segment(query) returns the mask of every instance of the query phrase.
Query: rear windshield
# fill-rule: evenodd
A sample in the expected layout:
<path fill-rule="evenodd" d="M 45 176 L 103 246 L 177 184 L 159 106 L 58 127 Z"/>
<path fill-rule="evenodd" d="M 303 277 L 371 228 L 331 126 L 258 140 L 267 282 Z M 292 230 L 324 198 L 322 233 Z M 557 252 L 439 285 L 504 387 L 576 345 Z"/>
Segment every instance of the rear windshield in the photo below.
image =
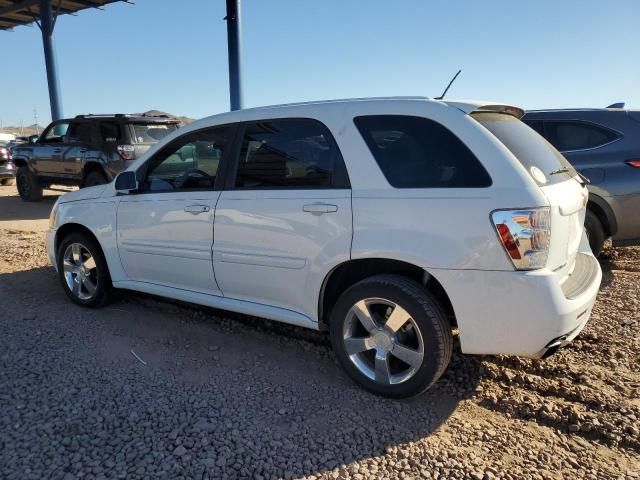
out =
<path fill-rule="evenodd" d="M 507 147 L 520 162 L 539 185 L 546 185 L 566 181 L 568 177 L 573 177 L 577 174 L 575 170 L 560 152 L 534 130 L 516 118 L 508 114 L 477 112 L 471 116 L 485 127 Z"/>
<path fill-rule="evenodd" d="M 135 143 L 154 143 L 160 140 L 177 128 L 177 124 L 149 123 L 150 124 L 136 123 L 132 125 L 134 135 L 133 139 Z"/>

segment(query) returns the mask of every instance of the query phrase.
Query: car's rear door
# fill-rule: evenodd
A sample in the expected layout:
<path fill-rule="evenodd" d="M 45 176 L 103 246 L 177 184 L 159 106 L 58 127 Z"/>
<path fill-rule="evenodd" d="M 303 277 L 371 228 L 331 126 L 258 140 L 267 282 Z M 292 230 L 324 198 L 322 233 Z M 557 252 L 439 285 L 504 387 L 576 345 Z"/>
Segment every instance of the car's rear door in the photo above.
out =
<path fill-rule="evenodd" d="M 330 131 L 319 122 L 309 119 L 285 119 L 251 122 L 242 126 L 239 132 L 234 165 L 230 172 L 227 187 L 220 196 L 215 217 L 213 260 L 218 284 L 226 297 L 288 309 L 316 319 L 318 292 L 326 275 L 333 266 L 349 259 L 352 234 L 351 192 L 342 157 Z"/>
<path fill-rule="evenodd" d="M 71 179 L 77 179 L 81 178 L 83 165 L 86 155 L 94 142 L 94 128 L 95 122 L 83 121 L 73 121 L 68 128 L 65 138 L 61 155 L 61 162 L 59 166 L 59 170 L 60 176 Z"/>
<path fill-rule="evenodd" d="M 212 257 L 214 212 L 220 193 L 216 185 L 219 165 L 226 151 L 231 128 L 226 126 L 205 129 L 185 134 L 164 147 L 143 166 L 141 190 L 122 197 L 117 210 L 117 239 L 119 253 L 123 268 L 130 280 L 214 295 L 220 294 L 213 271 Z"/>

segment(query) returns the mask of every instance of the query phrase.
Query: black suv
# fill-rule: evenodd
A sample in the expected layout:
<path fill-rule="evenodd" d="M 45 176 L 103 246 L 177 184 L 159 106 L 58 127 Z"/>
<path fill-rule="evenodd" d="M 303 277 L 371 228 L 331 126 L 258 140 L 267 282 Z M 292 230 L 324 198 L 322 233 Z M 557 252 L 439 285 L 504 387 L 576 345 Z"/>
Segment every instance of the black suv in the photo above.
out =
<path fill-rule="evenodd" d="M 50 124 L 33 143 L 15 146 L 12 153 L 13 161 L 17 168 L 16 176 L 18 192 L 24 201 L 39 201 L 42 196 L 42 189 L 54 184 L 67 185 L 90 186 L 108 183 L 154 143 L 179 127 L 179 120 L 166 116 L 158 116 L 114 114 L 112 115 L 79 115 L 72 119 L 59 120 Z"/>

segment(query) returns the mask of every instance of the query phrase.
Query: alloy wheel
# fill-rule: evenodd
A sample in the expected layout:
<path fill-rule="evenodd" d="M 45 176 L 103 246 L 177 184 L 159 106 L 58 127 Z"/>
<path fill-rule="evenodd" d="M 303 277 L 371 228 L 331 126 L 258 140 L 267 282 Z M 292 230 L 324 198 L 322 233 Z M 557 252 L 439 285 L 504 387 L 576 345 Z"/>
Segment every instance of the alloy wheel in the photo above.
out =
<path fill-rule="evenodd" d="M 63 268 L 65 281 L 67 286 L 74 296 L 81 300 L 89 300 L 95 296 L 97 289 L 97 270 L 96 263 L 91 253 L 86 247 L 79 243 L 71 243 L 65 250 L 63 257 Z"/>
<path fill-rule="evenodd" d="M 353 364 L 364 376 L 382 385 L 399 384 L 412 378 L 422 365 L 424 358 L 424 344 L 421 332 L 416 322 L 404 308 L 392 301 L 380 298 L 368 298 L 359 301 L 352 306 L 343 325 L 343 340 L 346 353 Z"/>

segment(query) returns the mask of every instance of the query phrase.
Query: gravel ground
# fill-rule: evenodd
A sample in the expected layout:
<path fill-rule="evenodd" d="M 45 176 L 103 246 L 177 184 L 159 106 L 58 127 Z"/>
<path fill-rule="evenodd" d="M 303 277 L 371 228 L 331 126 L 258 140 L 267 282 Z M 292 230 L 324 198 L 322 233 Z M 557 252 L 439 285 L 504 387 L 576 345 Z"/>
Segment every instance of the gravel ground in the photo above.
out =
<path fill-rule="evenodd" d="M 76 307 L 66 299 L 46 258 L 41 230 L 50 202 L 32 215 L 38 229 L 10 228 L 15 218 L 2 218 L 6 191 L 0 197 L 0 385 L 0 478 L 30 479 L 153 478 L 340 478 L 601 479 L 640 478 L 640 349 L 640 249 L 608 249 L 602 259 L 605 276 L 591 322 L 575 342 L 545 361 L 497 357 L 455 356 L 444 377 L 425 395 L 406 401 L 387 400 L 370 395 L 352 384 L 339 368 L 324 334 L 253 318 L 170 303 L 134 293 L 122 293 L 106 308 L 92 311 Z"/>

